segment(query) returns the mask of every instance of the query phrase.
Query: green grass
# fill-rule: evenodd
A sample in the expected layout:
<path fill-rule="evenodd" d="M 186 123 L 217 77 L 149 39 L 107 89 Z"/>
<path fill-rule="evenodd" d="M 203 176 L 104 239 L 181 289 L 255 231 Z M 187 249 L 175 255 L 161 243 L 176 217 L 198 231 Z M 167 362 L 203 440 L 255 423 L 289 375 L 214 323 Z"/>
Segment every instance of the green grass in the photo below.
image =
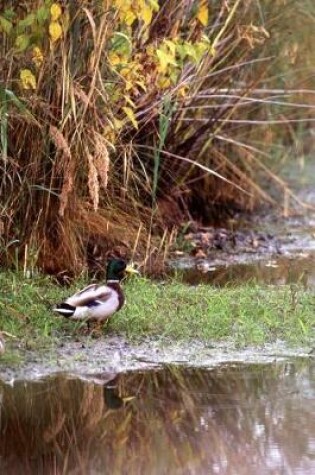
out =
<path fill-rule="evenodd" d="M 214 288 L 208 285 L 190 286 L 174 281 L 159 283 L 142 278 L 135 278 L 124 284 L 127 304 L 122 311 L 116 314 L 104 328 L 104 334 L 118 334 L 134 340 L 144 337 L 158 337 L 174 339 L 228 340 L 240 345 L 261 344 L 281 339 L 296 344 L 307 344 L 314 340 L 314 296 L 311 292 L 295 286 L 291 287 L 287 286 L 275 287 L 251 284 L 236 287 Z M 81 281 L 71 288 L 63 288 L 53 284 L 48 277 L 25 279 L 17 273 L 4 272 L 0 274 L 1 297 L 0 306 L 0 329 L 12 333 L 28 345 L 48 343 L 52 340 L 74 335 L 78 328 L 78 324 L 57 316 L 49 309 L 54 304 L 85 284 Z"/>

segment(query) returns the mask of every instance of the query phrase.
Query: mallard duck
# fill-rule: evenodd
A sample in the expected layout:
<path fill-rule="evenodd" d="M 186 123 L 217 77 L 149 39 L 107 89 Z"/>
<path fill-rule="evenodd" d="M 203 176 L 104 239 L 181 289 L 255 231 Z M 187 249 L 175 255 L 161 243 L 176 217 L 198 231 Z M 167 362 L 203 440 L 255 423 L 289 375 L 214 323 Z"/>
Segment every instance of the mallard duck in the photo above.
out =
<path fill-rule="evenodd" d="M 82 290 L 69 297 L 63 302 L 55 306 L 53 310 L 61 315 L 72 320 L 84 320 L 88 322 L 93 321 L 101 323 L 103 322 L 116 312 L 121 309 L 125 302 L 125 298 L 120 283 L 126 273 L 138 273 L 138 271 L 121 259 L 112 259 L 108 262 L 106 274 L 106 285 L 91 284 Z"/>

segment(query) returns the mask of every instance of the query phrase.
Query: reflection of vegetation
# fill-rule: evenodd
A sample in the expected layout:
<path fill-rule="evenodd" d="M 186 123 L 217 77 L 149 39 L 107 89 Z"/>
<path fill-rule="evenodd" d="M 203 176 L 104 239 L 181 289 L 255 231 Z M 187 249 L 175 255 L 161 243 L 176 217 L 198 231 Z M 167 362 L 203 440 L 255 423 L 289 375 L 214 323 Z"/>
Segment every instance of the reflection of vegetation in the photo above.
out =
<path fill-rule="evenodd" d="M 105 403 L 101 386 L 60 377 L 37 383 L 16 383 L 13 388 L 1 386 L 2 406 L 0 424 L 1 436 L 0 453 L 3 469 L 8 472 L 25 473 L 85 473 L 92 471 L 109 474 L 151 474 L 174 473 L 178 470 L 185 470 L 189 473 L 212 473 L 215 467 L 223 474 L 243 473 L 244 468 L 253 467 L 258 474 L 269 463 L 274 471 L 283 467 L 287 473 L 311 466 L 309 446 L 314 434 L 314 424 L 312 400 L 315 396 L 314 365 L 298 364 L 261 365 L 225 367 L 209 371 L 171 367 L 155 372 L 126 374 L 119 377 L 116 390 L 120 398 L 131 394 L 136 398 L 117 410 L 110 410 Z M 273 450 L 277 450 L 277 458 L 272 457 Z"/>
<path fill-rule="evenodd" d="M 113 317 L 106 329 L 107 332 L 118 332 L 132 338 L 147 336 L 212 339 L 231 339 L 242 345 L 250 343 L 258 344 L 282 338 L 297 343 L 306 343 L 314 336 L 313 317 L 313 293 L 298 286 L 261 286 L 250 284 L 239 287 L 214 288 L 207 285 L 189 286 L 177 282 L 155 283 L 146 279 L 138 278 L 124 284 L 128 305 Z M 0 275 L 2 298 L 0 305 L 2 330 L 6 330 L 23 339 L 29 346 L 33 346 L 32 339 L 38 347 L 41 338 L 51 342 L 51 335 L 62 336 L 65 330 L 71 334 L 79 328 L 73 323 L 53 315 L 49 307 L 52 302 L 61 301 L 65 294 L 70 294 L 73 289 L 61 289 L 46 278 L 25 279 L 17 274 L 4 273 Z"/>

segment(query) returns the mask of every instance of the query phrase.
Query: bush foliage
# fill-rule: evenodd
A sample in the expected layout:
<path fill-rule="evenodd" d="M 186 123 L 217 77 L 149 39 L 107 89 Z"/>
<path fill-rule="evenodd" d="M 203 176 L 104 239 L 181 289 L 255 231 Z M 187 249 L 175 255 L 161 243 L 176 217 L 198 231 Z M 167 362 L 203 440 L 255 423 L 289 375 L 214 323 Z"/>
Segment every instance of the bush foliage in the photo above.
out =
<path fill-rule="evenodd" d="M 264 14 L 289 1 L 256 2 L 251 0 L 213 1 L 104 0 L 57 2 L 50 0 L 36 0 L 23 3 L 8 2 L 0 15 L 2 69 L 0 85 L 1 146 L 0 220 L 1 262 L 6 265 L 23 260 L 26 267 L 36 264 L 52 273 L 67 269 L 76 272 L 86 264 L 97 245 L 104 253 L 118 245 L 117 253 L 129 254 L 133 248 L 151 246 L 150 234 L 161 229 L 166 233 L 186 220 L 197 219 L 208 221 L 218 212 L 239 208 L 251 209 L 262 200 L 273 201 L 256 181 L 260 172 L 269 173 L 261 162 L 258 150 L 243 136 L 257 140 L 257 121 L 266 124 L 266 142 L 270 131 L 270 105 L 280 93 L 261 88 L 272 62 L 267 54 L 270 34 Z"/>

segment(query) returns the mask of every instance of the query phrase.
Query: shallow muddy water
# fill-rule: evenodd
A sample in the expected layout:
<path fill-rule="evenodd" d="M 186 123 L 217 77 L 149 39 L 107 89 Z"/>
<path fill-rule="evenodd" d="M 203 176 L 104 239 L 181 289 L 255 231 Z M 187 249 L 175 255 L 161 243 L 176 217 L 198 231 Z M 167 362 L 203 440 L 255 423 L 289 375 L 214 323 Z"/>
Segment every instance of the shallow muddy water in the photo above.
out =
<path fill-rule="evenodd" d="M 241 285 L 247 282 L 263 283 L 269 285 L 301 285 L 306 288 L 315 288 L 315 252 L 310 251 L 288 256 L 275 256 L 272 258 L 251 260 L 251 262 L 213 266 L 213 262 L 205 261 L 198 263 L 187 261 L 184 270 L 180 273 L 182 281 L 189 284 L 205 283 L 217 286 L 234 285 Z"/>
<path fill-rule="evenodd" d="M 315 193 L 313 193 L 311 202 L 313 209 L 303 215 L 286 219 L 270 215 L 263 217 L 255 224 L 255 220 L 246 224 L 251 229 L 257 228 L 250 240 L 247 234 L 240 233 L 241 245 L 232 246 L 227 244 L 226 249 L 219 250 L 213 247 L 213 243 L 201 250 L 202 258 L 198 257 L 198 253 L 194 256 L 187 255 L 171 260 L 170 264 L 175 275 L 179 275 L 184 282 L 191 284 L 206 283 L 214 285 L 223 286 L 227 284 L 238 285 L 251 281 L 273 285 L 298 284 L 307 287 L 315 288 Z M 196 247 L 201 246 L 203 241 L 207 242 L 207 235 L 212 233 L 204 228 L 203 232 L 197 233 L 198 237 Z M 263 229 L 263 246 L 242 245 L 243 241 L 249 240 L 254 243 L 258 239 Z M 228 239 L 233 240 L 234 234 L 229 231 Z M 272 236 L 271 241 L 267 239 L 268 233 Z"/>
<path fill-rule="evenodd" d="M 302 358 L 279 363 L 261 364 L 229 364 L 210 369 L 200 369 L 184 366 L 169 366 L 149 371 L 136 371 L 119 374 L 105 373 L 92 378 L 78 379 L 62 373 L 39 381 L 15 381 L 13 385 L 0 383 L 0 474 L 133 474 L 137 475 L 198 474 L 252 475 L 283 474 L 307 475 L 315 473 L 315 360 Z"/>
<path fill-rule="evenodd" d="M 296 214 L 286 218 L 281 215 L 281 209 L 273 209 L 268 212 L 252 216 L 248 219 L 234 219 L 232 225 L 233 231 L 229 228 L 215 231 L 211 228 L 203 228 L 194 234 L 189 242 L 193 242 L 193 256 L 189 252 L 177 257 L 170 261 L 171 268 L 180 274 L 183 281 L 190 284 L 207 283 L 213 285 L 223 286 L 227 284 L 241 285 L 245 282 L 251 281 L 275 285 L 290 284 L 301 284 L 306 287 L 315 288 L 315 166 L 312 160 L 306 163 L 304 169 L 299 169 L 298 164 L 290 163 L 290 176 L 284 175 L 293 190 L 306 207 L 297 206 Z M 198 248 L 203 257 L 199 257 Z M 215 238 L 211 239 L 212 234 Z"/>

